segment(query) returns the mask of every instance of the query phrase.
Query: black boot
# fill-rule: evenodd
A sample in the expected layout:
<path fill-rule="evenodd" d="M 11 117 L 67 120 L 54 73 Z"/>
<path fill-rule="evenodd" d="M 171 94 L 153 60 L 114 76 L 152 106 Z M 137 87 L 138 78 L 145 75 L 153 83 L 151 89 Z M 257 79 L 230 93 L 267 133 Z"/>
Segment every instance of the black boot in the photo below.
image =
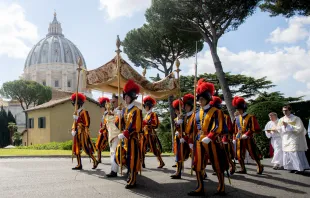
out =
<path fill-rule="evenodd" d="M 105 176 L 109 177 L 117 177 L 117 173 L 113 171 L 110 172 L 110 173 Z"/>
<path fill-rule="evenodd" d="M 82 166 L 77 166 L 73 168 L 71 169 L 73 170 L 82 170 Z"/>

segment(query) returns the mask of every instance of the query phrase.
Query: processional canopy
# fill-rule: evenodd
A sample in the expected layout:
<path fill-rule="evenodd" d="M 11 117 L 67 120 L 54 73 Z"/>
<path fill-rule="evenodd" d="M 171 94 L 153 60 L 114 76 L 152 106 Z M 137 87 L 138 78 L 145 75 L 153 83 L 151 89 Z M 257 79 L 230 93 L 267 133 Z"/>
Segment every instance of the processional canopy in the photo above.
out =
<path fill-rule="evenodd" d="M 146 79 L 142 74 L 140 74 L 134 69 L 124 60 L 119 56 L 119 44 L 119 40 L 117 40 L 117 45 L 118 49 L 116 51 L 118 54 L 112 60 L 98 68 L 86 72 L 86 85 L 88 89 L 92 89 L 105 92 L 114 93 L 118 93 L 118 69 L 117 60 L 119 57 L 120 67 L 120 86 L 122 91 L 124 86 L 129 79 L 134 80 L 141 88 L 141 93 L 145 95 L 149 95 L 157 99 L 162 99 L 166 98 L 171 95 L 175 94 L 178 90 L 178 82 L 175 78 L 173 72 L 162 80 L 155 82 L 151 82 Z"/>

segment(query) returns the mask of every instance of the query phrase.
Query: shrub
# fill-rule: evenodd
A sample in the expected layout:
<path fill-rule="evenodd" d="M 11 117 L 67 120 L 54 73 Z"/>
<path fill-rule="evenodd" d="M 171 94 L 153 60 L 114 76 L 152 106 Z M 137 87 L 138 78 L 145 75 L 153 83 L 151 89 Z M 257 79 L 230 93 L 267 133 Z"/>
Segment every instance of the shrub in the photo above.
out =
<path fill-rule="evenodd" d="M 68 140 L 70 141 L 62 142 L 53 142 L 42 144 L 37 144 L 29 146 L 20 146 L 16 148 L 20 149 L 24 149 L 39 150 L 71 150 L 72 148 L 72 140 Z M 96 138 L 93 138 L 91 139 L 94 145 L 96 142 Z M 108 145 L 104 151 L 109 151 L 109 147 Z"/>
<path fill-rule="evenodd" d="M 284 104 L 282 102 L 278 101 L 264 101 L 266 102 L 261 102 L 253 105 L 248 108 L 248 113 L 254 114 L 256 117 L 261 128 L 263 130 L 265 126 L 269 120 L 268 114 L 271 112 L 276 112 L 280 118 L 281 114 L 282 116 L 282 111 L 281 111 Z M 254 138 L 258 147 L 262 153 L 264 157 L 269 157 L 269 146 L 270 142 L 268 138 L 266 136 L 264 132 L 257 134 L 254 135 Z"/>

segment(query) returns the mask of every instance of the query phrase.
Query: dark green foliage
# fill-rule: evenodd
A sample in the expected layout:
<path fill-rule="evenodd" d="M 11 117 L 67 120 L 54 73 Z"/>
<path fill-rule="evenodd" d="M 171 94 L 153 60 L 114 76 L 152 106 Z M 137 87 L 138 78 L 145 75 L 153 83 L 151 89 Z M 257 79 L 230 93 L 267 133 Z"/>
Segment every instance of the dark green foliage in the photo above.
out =
<path fill-rule="evenodd" d="M 301 118 L 302 121 L 306 129 L 308 129 L 308 127 L 310 116 L 310 100 L 306 101 L 304 101 L 298 102 L 290 103 L 290 105 L 292 108 L 292 113 Z"/>
<path fill-rule="evenodd" d="M 16 122 L 15 118 L 11 112 L 12 111 L 8 110 L 8 115 L 7 113 L 8 117 L 8 123 L 10 123 L 11 122 L 16 124 Z"/>
<path fill-rule="evenodd" d="M 249 107 L 247 112 L 255 115 L 262 130 L 263 130 L 265 126 L 269 120 L 268 114 L 271 112 L 275 112 L 278 114 L 278 118 L 282 116 L 282 108 L 284 104 L 283 102 L 279 101 L 264 101 L 266 102 L 261 102 L 256 104 Z M 263 131 L 261 133 L 257 134 L 254 135 L 254 138 L 258 147 L 262 153 L 264 157 L 269 157 L 269 148 L 270 142 Z"/>
<path fill-rule="evenodd" d="M 4 106 L 1 106 L 0 115 L 0 148 L 8 146 L 10 143 L 10 138 L 8 126 L 8 117 L 6 112 L 3 107 Z"/>
<path fill-rule="evenodd" d="M 232 94 L 234 95 L 238 95 L 245 98 L 249 98 L 261 93 L 262 93 L 263 90 L 266 90 L 275 86 L 276 85 L 273 85 L 271 81 L 267 80 L 266 77 L 260 78 L 255 78 L 239 74 L 236 75 L 228 73 L 225 73 L 225 77 Z M 209 82 L 213 83 L 215 87 L 215 95 L 222 97 L 224 97 L 223 96 L 220 84 L 217 76 L 214 72 L 214 74 L 209 73 L 205 73 L 198 76 L 197 79 L 203 78 Z M 194 76 L 181 76 L 181 90 L 182 94 L 191 93 L 193 94 L 194 90 Z"/>
<path fill-rule="evenodd" d="M 163 151 L 164 152 L 171 152 L 172 150 L 172 145 L 171 130 L 170 126 L 169 113 L 166 113 L 166 117 L 165 115 L 164 118 L 160 123 L 160 125 L 158 129 L 157 128 L 157 133 L 162 145 Z"/>
<path fill-rule="evenodd" d="M 264 93 L 260 93 L 258 97 L 253 100 L 249 100 L 251 104 L 251 105 L 262 102 L 267 101 L 280 101 L 285 103 L 289 103 L 298 101 L 302 100 L 303 97 L 284 97 L 284 94 L 279 92 L 270 92 L 272 93 L 262 92 Z"/>
<path fill-rule="evenodd" d="M 3 84 L 1 89 L 0 90 L 0 94 L 4 97 L 19 101 L 23 110 L 28 109 L 29 105 L 33 103 L 34 106 L 39 105 L 50 100 L 52 96 L 52 91 L 50 87 L 44 86 L 34 81 L 21 80 L 17 80 L 13 81 L 7 82 Z"/>
<path fill-rule="evenodd" d="M 201 51 L 203 47 L 203 42 L 200 34 L 193 35 L 192 33 L 184 32 L 172 27 L 169 29 L 163 29 L 157 26 L 153 26 L 151 22 L 150 24 L 145 24 L 140 28 L 131 30 L 127 33 L 126 37 L 123 42 L 124 50 L 128 57 L 136 66 L 140 66 L 148 68 L 154 68 L 165 74 L 165 77 L 173 71 L 173 64 L 177 58 L 186 58 L 190 57 L 195 54 L 196 50 L 196 46 L 195 42 L 198 41 L 198 51 Z"/>
<path fill-rule="evenodd" d="M 72 140 L 68 140 L 70 141 L 62 142 L 53 142 L 42 144 L 37 144 L 29 146 L 22 146 L 16 148 L 20 149 L 24 149 L 39 150 L 71 150 L 72 148 Z M 91 138 L 91 139 L 94 145 L 96 142 L 97 138 Z M 106 147 L 105 151 L 109 151 L 109 146 Z"/>
<path fill-rule="evenodd" d="M 310 4 L 309 0 L 264 0 L 264 3 L 260 5 L 260 8 L 264 11 L 270 12 L 272 17 L 273 16 L 283 15 L 286 17 L 290 17 L 296 15 L 300 15 L 309 16 L 310 14 Z"/>
<path fill-rule="evenodd" d="M 15 131 L 13 136 L 12 139 L 14 143 L 13 142 L 14 146 L 20 146 L 22 143 L 22 138 L 21 133 L 20 133 L 16 131 Z"/>

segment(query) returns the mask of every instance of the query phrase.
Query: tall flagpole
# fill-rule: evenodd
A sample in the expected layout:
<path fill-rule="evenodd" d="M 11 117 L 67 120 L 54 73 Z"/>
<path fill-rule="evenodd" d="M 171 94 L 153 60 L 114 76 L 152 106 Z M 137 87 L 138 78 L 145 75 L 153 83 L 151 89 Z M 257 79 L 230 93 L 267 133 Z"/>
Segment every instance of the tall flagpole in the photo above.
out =
<path fill-rule="evenodd" d="M 78 101 L 78 97 L 79 85 L 80 77 L 80 73 L 82 69 L 82 67 L 81 69 L 83 62 L 82 64 L 82 60 L 80 56 L 78 59 L 78 68 L 76 69 L 78 74 L 77 81 L 76 90 L 75 105 L 74 115 L 77 115 L 78 105 L 77 106 Z M 73 149 L 74 143 L 74 138 L 73 136 L 72 151 L 72 163 L 73 161 L 73 157 L 74 153 Z M 76 129 L 76 121 L 74 121 L 74 129 Z"/>
<path fill-rule="evenodd" d="M 144 143 L 142 142 L 141 149 L 140 154 L 141 152 L 140 156 L 141 154 L 140 159 L 140 175 L 142 175 L 142 160 L 143 162 L 142 155 L 143 157 L 142 152 L 144 152 L 143 149 L 143 145 Z M 145 141 L 144 140 L 144 134 L 143 132 L 141 136 L 142 137 L 138 136 L 140 139 L 139 143 L 140 142 L 141 145 L 141 143 L 140 141 Z M 141 109 L 141 113 L 143 110 L 143 101 L 144 95 L 142 92 L 142 96 Z M 146 73 L 146 69 L 145 67 L 142 73 L 143 77 L 145 78 Z M 144 130 L 143 128 L 142 130 Z"/>
<path fill-rule="evenodd" d="M 120 56 L 121 51 L 120 48 L 121 42 L 119 38 L 119 35 L 117 35 L 117 39 L 116 43 L 117 49 L 116 51 L 117 55 L 117 61 L 118 75 L 117 73 L 118 77 L 118 101 L 119 107 L 120 109 L 118 110 L 122 110 L 122 106 L 120 98 L 120 79 L 121 75 L 120 77 L 121 72 L 120 69 L 121 65 L 120 60 L 121 57 Z M 122 148 L 123 140 L 121 140 L 120 143 L 120 162 L 121 176 L 122 174 Z M 121 116 L 119 116 L 119 129 L 120 133 L 122 133 L 121 124 Z"/>
<path fill-rule="evenodd" d="M 196 43 L 196 57 L 195 68 L 194 85 L 194 109 L 193 113 L 195 114 L 194 121 L 194 126 L 196 126 L 196 109 L 197 107 L 196 102 L 197 104 L 196 98 L 196 94 L 197 78 L 197 64 L 198 66 L 197 59 L 198 48 L 197 45 L 197 40 Z M 191 164 L 191 175 L 193 175 L 193 171 L 194 159 L 194 147 L 191 152 L 192 161 Z M 193 145 L 195 141 L 195 127 L 192 135 L 193 137 Z"/>
<path fill-rule="evenodd" d="M 176 63 L 176 68 L 178 69 L 176 69 L 178 81 L 179 87 L 179 101 L 180 99 L 179 104 L 179 115 L 181 118 L 182 114 L 181 99 L 182 96 L 181 95 L 181 87 L 180 82 L 181 82 L 180 78 L 180 74 L 179 74 L 181 70 L 179 69 L 180 65 L 180 62 L 177 58 Z M 180 149 L 181 157 L 182 169 L 184 169 L 183 148 L 183 143 L 180 143 Z M 180 126 L 180 139 L 184 137 L 183 136 L 182 123 Z"/>

